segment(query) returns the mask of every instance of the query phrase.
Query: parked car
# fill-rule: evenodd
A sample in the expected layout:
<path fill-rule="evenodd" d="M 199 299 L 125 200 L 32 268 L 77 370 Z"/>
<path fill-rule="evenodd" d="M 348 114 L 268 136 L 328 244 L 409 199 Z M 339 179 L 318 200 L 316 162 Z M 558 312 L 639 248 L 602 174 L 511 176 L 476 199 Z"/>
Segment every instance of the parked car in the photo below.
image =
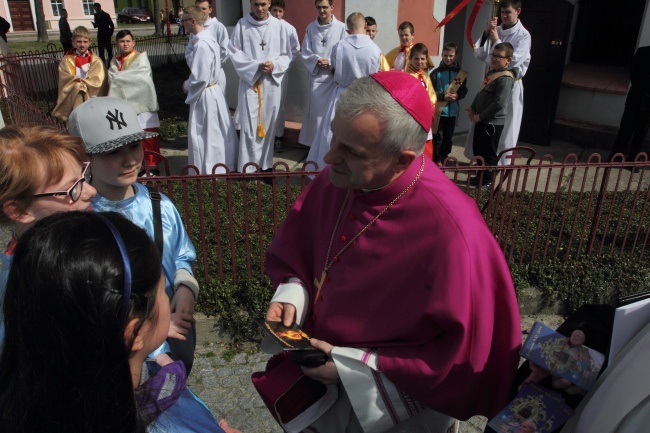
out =
<path fill-rule="evenodd" d="M 125 7 L 121 11 L 117 13 L 116 21 L 124 23 L 136 23 L 151 22 L 151 18 L 148 13 L 145 9 Z"/>

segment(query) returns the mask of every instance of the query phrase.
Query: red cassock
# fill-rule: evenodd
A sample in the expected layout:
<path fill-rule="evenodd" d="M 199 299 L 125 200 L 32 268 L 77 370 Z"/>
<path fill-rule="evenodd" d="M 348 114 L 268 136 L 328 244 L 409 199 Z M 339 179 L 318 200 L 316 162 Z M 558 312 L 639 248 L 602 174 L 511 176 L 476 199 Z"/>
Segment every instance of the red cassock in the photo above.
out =
<path fill-rule="evenodd" d="M 266 269 L 275 287 L 290 277 L 298 277 L 306 284 L 310 299 L 304 326 L 309 334 L 336 346 L 378 349 L 380 370 L 400 389 L 435 410 L 462 420 L 478 414 L 492 417 L 508 403 L 518 362 L 521 337 L 519 313 L 513 284 L 504 256 L 473 201 L 449 180 L 432 161 L 426 159 L 423 173 L 415 185 L 340 255 L 331 268 L 315 305 L 314 277 L 320 277 L 324 268 L 329 243 L 348 190 L 335 187 L 329 181 L 329 166 L 309 184 L 294 204 L 267 253 Z M 330 258 L 337 256 L 340 249 L 412 182 L 421 166 L 422 160 L 419 156 L 400 178 L 385 188 L 374 192 L 352 191 L 335 234 Z"/>

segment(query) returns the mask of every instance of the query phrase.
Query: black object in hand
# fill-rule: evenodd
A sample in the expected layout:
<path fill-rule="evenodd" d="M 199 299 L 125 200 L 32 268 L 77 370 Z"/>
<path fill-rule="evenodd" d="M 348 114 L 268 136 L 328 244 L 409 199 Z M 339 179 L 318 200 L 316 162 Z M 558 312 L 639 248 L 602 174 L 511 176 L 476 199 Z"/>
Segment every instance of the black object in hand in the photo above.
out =
<path fill-rule="evenodd" d="M 319 350 L 294 350 L 290 352 L 291 360 L 297 364 L 306 367 L 311 368 L 318 367 L 325 364 L 328 360 L 328 356 L 323 352 Z"/>

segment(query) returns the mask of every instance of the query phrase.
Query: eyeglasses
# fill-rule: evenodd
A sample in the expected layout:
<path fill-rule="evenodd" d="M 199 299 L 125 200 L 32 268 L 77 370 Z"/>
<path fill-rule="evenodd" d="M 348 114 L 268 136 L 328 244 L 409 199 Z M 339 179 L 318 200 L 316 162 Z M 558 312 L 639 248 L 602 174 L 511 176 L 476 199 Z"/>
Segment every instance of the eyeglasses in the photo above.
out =
<path fill-rule="evenodd" d="M 66 191 L 49 192 L 36 194 L 35 193 L 34 197 L 60 196 L 65 195 L 69 196 L 73 203 L 79 200 L 81 196 L 84 182 L 90 182 L 91 174 L 89 170 L 90 162 L 84 162 L 81 177 Z"/>
<path fill-rule="evenodd" d="M 505 59 L 510 57 L 508 56 L 503 56 L 497 55 L 493 53 L 489 56 L 493 59 Z"/>

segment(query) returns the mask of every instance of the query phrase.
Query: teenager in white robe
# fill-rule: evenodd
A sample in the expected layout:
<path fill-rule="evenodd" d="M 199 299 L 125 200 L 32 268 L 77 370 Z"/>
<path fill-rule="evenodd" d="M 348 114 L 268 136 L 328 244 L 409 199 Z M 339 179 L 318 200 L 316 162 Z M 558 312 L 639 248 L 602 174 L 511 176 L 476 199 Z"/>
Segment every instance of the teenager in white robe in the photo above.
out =
<path fill-rule="evenodd" d="M 223 67 L 228 58 L 228 53 L 229 37 L 225 26 L 215 17 L 210 16 L 212 12 L 211 0 L 197 0 L 195 3 L 200 9 L 207 13 L 208 17 L 204 24 L 204 27 L 211 32 L 217 43 L 219 51 L 221 64 L 222 66 L 219 72 L 218 83 L 225 96 L 226 88 L 226 76 Z M 186 47 L 186 58 L 188 57 L 189 43 Z M 189 41 L 191 42 L 194 35 L 190 35 Z"/>
<path fill-rule="evenodd" d="M 331 123 L 335 114 L 335 106 L 339 96 L 357 78 L 367 76 L 380 70 L 381 56 L 381 50 L 365 32 L 365 19 L 361 13 L 353 13 L 347 18 L 348 30 L 350 35 L 338 42 L 332 50 L 331 65 L 334 75 L 335 88 L 330 95 L 326 111 L 319 127 L 313 144 L 306 159 L 316 162 L 321 171 L 326 165 L 323 158 L 329 150 L 332 138 Z"/>
<path fill-rule="evenodd" d="M 282 23 L 289 35 L 291 50 L 291 61 L 293 62 L 297 58 L 300 53 L 300 42 L 295 27 L 283 19 L 284 11 L 284 1 L 272 0 L 271 14 Z M 279 108 L 275 135 L 276 139 L 275 147 L 277 151 L 281 152 L 283 150 L 282 139 L 284 137 L 285 117 L 285 106 L 288 81 L 285 77 L 282 82 L 282 94 L 281 103 Z"/>
<path fill-rule="evenodd" d="M 281 83 L 291 61 L 291 51 L 289 36 L 281 22 L 269 14 L 270 1 L 251 0 L 252 13 L 239 20 L 232 34 L 229 47 L 230 58 L 239 77 L 238 102 L 234 117 L 235 127 L 240 130 L 238 169 L 244 172 L 244 165 L 250 162 L 258 163 L 261 170 L 269 170 L 273 164 L 273 148 L 278 111 L 281 99 Z M 254 172 L 255 168 L 250 165 L 246 172 Z M 253 3 L 261 6 L 265 3 L 265 7 L 253 7 Z"/>
<path fill-rule="evenodd" d="M 316 8 L 328 6 L 328 9 L 318 9 L 319 17 L 307 26 L 302 46 L 302 57 L 306 68 L 309 72 L 310 82 L 310 87 L 307 93 L 307 100 L 303 114 L 302 128 L 299 137 L 299 143 L 308 146 L 312 146 L 329 101 L 329 97 L 335 86 L 329 65 L 332 50 L 338 41 L 346 37 L 346 26 L 332 14 L 332 7 L 328 0 L 321 0 L 316 2 Z"/>
<path fill-rule="evenodd" d="M 183 23 L 186 30 L 196 36 L 187 44 L 191 46 L 190 55 L 186 59 L 191 71 L 190 77 L 184 82 L 183 87 L 187 94 L 186 102 L 190 107 L 188 126 L 188 163 L 197 166 L 201 174 L 211 174 L 216 163 L 226 164 L 230 170 L 235 170 L 237 158 L 237 137 L 226 101 L 218 83 L 218 77 L 221 66 L 220 56 L 216 41 L 209 31 L 203 27 L 201 19 L 205 20 L 206 15 L 199 7 L 191 6 L 185 9 L 184 19 L 189 19 Z M 218 173 L 224 173 L 225 169 L 221 167 L 214 172 Z"/>
<path fill-rule="evenodd" d="M 529 66 L 531 58 L 531 35 L 523 26 L 518 17 L 521 11 L 519 0 L 506 0 L 501 2 L 501 17 L 503 22 L 500 26 L 496 26 L 497 21 L 495 17 L 488 26 L 488 29 L 495 28 L 497 35 L 496 41 L 492 41 L 487 30 L 475 45 L 475 57 L 489 65 L 493 47 L 502 42 L 508 42 L 514 47 L 514 53 L 509 66 L 515 75 L 515 80 L 512 91 L 510 104 L 505 122 L 503 131 L 498 144 L 497 154 L 508 148 L 517 146 L 523 112 L 524 90 L 522 80 Z M 468 132 L 464 155 L 468 158 L 473 158 L 473 134 L 474 126 L 473 123 Z M 508 157 L 511 151 L 501 157 L 498 163 L 500 165 L 507 165 L 511 163 Z"/>

